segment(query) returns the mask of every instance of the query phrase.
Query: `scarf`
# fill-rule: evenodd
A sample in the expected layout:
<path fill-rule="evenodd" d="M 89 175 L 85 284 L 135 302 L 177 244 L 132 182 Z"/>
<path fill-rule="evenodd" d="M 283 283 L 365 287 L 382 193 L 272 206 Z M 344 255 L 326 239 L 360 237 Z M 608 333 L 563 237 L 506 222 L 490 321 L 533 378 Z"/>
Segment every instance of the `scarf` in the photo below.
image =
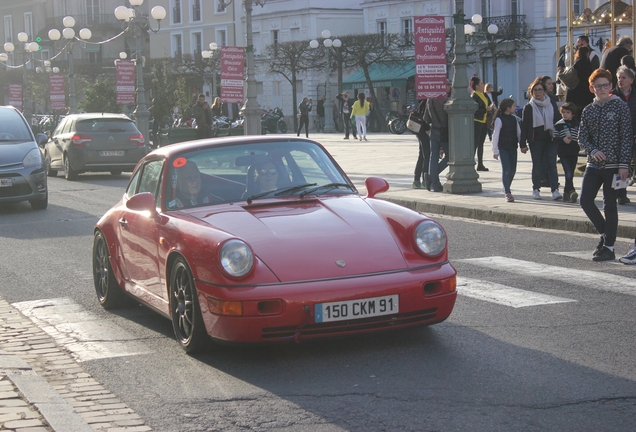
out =
<path fill-rule="evenodd" d="M 554 126 L 553 121 L 554 117 L 554 113 L 550 97 L 546 94 L 543 100 L 538 100 L 533 97 L 529 102 L 532 107 L 533 111 L 533 128 L 543 126 L 545 131 L 549 130 L 552 131 L 554 130 Z"/>

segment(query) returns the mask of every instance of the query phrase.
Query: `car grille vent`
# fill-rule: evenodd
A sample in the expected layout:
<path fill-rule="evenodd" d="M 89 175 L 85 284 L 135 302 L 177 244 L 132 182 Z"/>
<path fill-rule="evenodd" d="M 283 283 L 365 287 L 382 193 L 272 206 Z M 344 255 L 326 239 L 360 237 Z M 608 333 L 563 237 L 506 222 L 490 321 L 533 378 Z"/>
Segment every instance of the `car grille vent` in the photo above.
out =
<path fill-rule="evenodd" d="M 15 185 L 11 187 L 4 187 L 0 188 L 0 198 L 10 197 L 14 197 L 26 195 L 31 195 L 32 191 L 31 187 L 27 184 L 21 184 L 19 185 Z"/>
<path fill-rule="evenodd" d="M 262 338 L 265 340 L 286 339 L 295 337 L 296 333 L 300 332 L 300 338 L 307 338 L 341 334 L 353 332 L 397 328 L 404 326 L 423 324 L 431 324 L 436 322 L 437 314 L 437 308 L 433 308 L 424 310 L 394 315 L 324 323 L 311 324 L 301 327 L 294 326 L 280 327 L 264 328 L 262 332 Z"/>

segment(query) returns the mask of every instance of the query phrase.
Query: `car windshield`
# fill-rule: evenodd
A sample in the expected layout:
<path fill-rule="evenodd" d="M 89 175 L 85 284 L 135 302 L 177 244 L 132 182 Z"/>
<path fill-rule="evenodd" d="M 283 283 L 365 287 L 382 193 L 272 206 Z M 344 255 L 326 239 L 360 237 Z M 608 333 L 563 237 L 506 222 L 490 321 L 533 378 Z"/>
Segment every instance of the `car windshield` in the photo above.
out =
<path fill-rule="evenodd" d="M 27 141 L 32 141 L 33 137 L 28 126 L 18 112 L 13 109 L 0 109 L 0 143 L 4 142 Z"/>
<path fill-rule="evenodd" d="M 247 201 L 249 205 L 254 200 L 269 198 L 285 198 L 309 195 L 358 193 L 355 188 L 323 149 L 314 143 L 296 141 L 266 142 L 213 147 L 180 154 L 170 162 L 167 177 L 166 209 L 177 210 L 184 208 L 240 201 Z"/>
<path fill-rule="evenodd" d="M 132 121 L 124 119 L 104 118 L 98 118 L 96 119 L 91 119 L 78 121 L 76 129 L 78 133 L 103 132 L 112 133 L 123 132 L 138 133 L 136 127 Z"/>

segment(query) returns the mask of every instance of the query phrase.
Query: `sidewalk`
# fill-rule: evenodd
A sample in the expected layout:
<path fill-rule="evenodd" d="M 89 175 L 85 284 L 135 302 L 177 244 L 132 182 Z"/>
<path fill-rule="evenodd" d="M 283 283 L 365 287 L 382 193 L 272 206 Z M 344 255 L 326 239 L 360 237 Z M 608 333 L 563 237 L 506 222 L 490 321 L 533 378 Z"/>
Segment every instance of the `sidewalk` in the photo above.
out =
<path fill-rule="evenodd" d="M 594 233 L 595 230 L 578 204 L 552 201 L 550 187 L 541 189 L 542 200 L 532 199 L 531 162 L 530 151 L 525 155 L 519 152 L 517 171 L 511 189 L 516 202 L 510 203 L 505 201 L 502 187 L 500 162 L 492 157 L 491 142 L 486 140 L 484 154 L 484 163 L 489 172 L 478 172 L 482 193 L 462 195 L 430 192 L 425 189 L 412 189 L 413 173 L 418 154 L 417 138 L 409 132 L 402 135 L 386 133 L 369 133 L 367 137 L 369 141 L 343 140 L 343 134 L 310 134 L 310 138 L 323 144 L 353 181 L 361 193 L 365 192 L 364 179 L 369 176 L 384 177 L 390 183 L 390 190 L 377 196 L 426 214 L 441 214 L 534 227 Z M 618 237 L 633 240 L 636 235 L 636 185 L 627 188 L 627 196 L 632 202 L 626 205 L 618 205 L 619 219 Z M 582 176 L 574 176 L 574 185 L 580 196 Z M 562 194 L 564 181 L 561 168 L 558 163 L 560 188 Z M 595 202 L 602 212 L 602 191 Z M 442 184 L 446 181 L 447 168 L 440 177 Z M 580 166 L 586 162 L 582 156 L 579 160 Z"/>

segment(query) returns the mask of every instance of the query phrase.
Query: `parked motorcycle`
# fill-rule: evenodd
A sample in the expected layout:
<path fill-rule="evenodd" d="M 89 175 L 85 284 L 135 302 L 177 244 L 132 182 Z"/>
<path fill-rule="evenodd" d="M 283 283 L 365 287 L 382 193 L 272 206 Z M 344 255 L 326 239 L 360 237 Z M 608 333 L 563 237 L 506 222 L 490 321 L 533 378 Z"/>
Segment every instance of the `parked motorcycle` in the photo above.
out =
<path fill-rule="evenodd" d="M 273 133 L 287 133 L 287 126 L 284 120 L 284 116 L 282 110 L 279 108 L 274 108 L 273 110 L 269 110 L 261 115 L 261 126 L 262 134 Z"/>

